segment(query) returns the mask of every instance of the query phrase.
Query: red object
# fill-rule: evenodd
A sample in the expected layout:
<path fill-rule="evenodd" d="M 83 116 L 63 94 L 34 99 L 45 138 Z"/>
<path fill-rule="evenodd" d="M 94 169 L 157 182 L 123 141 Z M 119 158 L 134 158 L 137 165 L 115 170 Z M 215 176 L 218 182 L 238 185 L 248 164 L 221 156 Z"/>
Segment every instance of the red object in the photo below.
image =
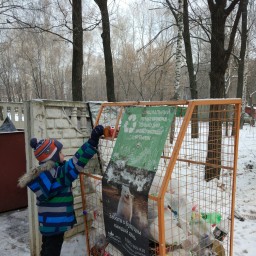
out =
<path fill-rule="evenodd" d="M 112 137 L 115 131 L 115 127 L 110 127 L 110 136 Z M 117 132 L 115 136 L 116 138 L 117 136 Z"/>
<path fill-rule="evenodd" d="M 198 205 L 197 204 L 192 207 L 192 211 L 196 211 Z"/>
<path fill-rule="evenodd" d="M 114 137 L 117 138 L 119 130 L 119 127 L 116 131 L 114 126 L 106 126 L 104 129 L 104 135 L 106 138 L 111 137 L 113 137 L 115 130 L 116 132 Z"/>
<path fill-rule="evenodd" d="M 0 172 L 0 212 L 3 212 L 17 209 L 27 207 L 27 188 L 20 189 L 22 188 L 17 187 L 18 178 L 23 175 L 26 171 L 26 166 L 25 143 L 24 132 L 8 132 L 4 133 L 0 133 L 0 161 L 1 165 Z"/>

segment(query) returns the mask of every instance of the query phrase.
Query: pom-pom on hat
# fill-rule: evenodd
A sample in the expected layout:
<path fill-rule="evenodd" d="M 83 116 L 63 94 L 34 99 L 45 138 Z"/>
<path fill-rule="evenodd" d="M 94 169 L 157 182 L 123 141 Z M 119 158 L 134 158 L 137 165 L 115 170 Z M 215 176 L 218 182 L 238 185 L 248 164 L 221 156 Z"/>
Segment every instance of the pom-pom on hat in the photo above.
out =
<path fill-rule="evenodd" d="M 59 158 L 59 154 L 62 149 L 63 145 L 58 140 L 52 139 L 43 139 L 38 141 L 36 138 L 32 138 L 30 141 L 30 145 L 34 150 L 34 154 L 39 163 L 43 163 L 49 160 L 51 160 L 55 162 L 59 162 L 60 160 Z"/>

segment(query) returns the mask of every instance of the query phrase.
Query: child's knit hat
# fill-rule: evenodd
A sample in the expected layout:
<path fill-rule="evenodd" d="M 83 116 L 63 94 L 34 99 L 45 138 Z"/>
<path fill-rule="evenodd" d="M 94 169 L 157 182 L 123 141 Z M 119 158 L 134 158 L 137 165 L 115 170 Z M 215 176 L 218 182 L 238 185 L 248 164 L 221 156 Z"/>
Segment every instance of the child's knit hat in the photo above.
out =
<path fill-rule="evenodd" d="M 38 141 L 36 138 L 32 138 L 30 141 L 30 145 L 34 150 L 34 154 L 39 163 L 43 163 L 49 160 L 51 160 L 55 162 L 59 162 L 60 161 L 59 156 L 59 154 L 62 149 L 63 145 L 58 140 L 54 139 L 43 139 Z"/>

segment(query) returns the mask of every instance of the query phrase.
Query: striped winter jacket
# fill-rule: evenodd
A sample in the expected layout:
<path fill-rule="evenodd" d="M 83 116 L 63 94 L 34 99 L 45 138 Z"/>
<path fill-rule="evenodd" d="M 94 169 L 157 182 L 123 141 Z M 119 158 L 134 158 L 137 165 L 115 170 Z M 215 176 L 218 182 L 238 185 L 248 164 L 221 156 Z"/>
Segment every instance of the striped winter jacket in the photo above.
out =
<path fill-rule="evenodd" d="M 66 231 L 72 228 L 76 221 L 73 205 L 72 182 L 77 178 L 79 173 L 93 156 L 96 152 L 96 149 L 87 142 L 78 149 L 78 150 L 73 157 L 66 161 L 61 165 L 52 161 L 49 161 L 36 168 L 30 173 L 23 175 L 19 180 L 19 186 L 23 187 L 27 185 L 36 195 L 37 199 L 38 211 L 39 229 L 42 235 L 55 235 Z"/>

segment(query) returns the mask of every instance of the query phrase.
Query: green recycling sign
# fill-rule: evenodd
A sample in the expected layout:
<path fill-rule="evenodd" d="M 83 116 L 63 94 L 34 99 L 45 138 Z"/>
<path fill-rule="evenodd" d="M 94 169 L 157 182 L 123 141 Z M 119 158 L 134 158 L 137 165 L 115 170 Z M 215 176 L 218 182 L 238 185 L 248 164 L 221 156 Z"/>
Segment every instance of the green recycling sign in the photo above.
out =
<path fill-rule="evenodd" d="M 172 121 L 175 115 L 175 107 L 162 106 L 160 107 L 131 107 L 127 109 L 123 117 L 121 126 L 112 157 L 112 160 L 119 159 L 126 159 L 129 166 L 146 169 L 150 171 L 156 170 L 166 139 Z"/>

